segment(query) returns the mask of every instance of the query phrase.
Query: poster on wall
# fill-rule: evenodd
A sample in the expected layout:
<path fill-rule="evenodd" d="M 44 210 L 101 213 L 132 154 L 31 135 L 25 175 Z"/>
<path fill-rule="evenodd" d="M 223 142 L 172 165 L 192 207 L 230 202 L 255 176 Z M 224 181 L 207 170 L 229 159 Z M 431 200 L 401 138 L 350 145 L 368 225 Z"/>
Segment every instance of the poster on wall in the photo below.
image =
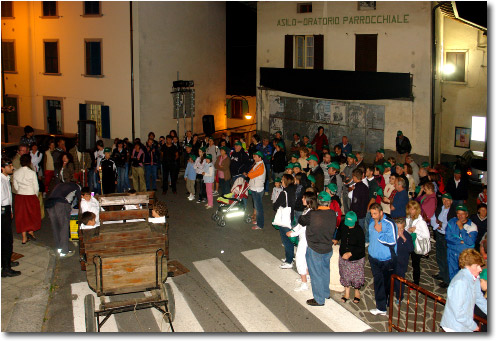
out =
<path fill-rule="evenodd" d="M 320 100 L 318 100 L 315 104 L 315 115 L 316 121 L 323 122 L 327 123 L 330 122 L 331 116 L 331 105 L 330 101 Z"/>
<path fill-rule="evenodd" d="M 470 148 L 471 132 L 471 128 L 461 127 L 455 127 L 455 141 L 454 145 L 455 147 L 466 148 Z"/>
<path fill-rule="evenodd" d="M 358 128 L 365 128 L 365 115 L 366 111 L 364 105 L 350 104 L 348 107 L 348 125 L 349 127 Z"/>
<path fill-rule="evenodd" d="M 269 111 L 271 116 L 273 115 L 280 114 L 284 112 L 284 103 L 282 99 L 280 97 L 276 96 L 271 96 L 269 107 Z"/>
<path fill-rule="evenodd" d="M 346 125 L 346 103 L 336 102 L 332 102 L 331 107 L 331 121 L 329 121 L 333 124 L 340 125 Z"/>
<path fill-rule="evenodd" d="M 283 119 L 279 118 L 271 118 L 270 121 L 270 134 L 274 136 L 277 131 L 281 131 L 283 133 L 282 135 L 284 136 Z"/>

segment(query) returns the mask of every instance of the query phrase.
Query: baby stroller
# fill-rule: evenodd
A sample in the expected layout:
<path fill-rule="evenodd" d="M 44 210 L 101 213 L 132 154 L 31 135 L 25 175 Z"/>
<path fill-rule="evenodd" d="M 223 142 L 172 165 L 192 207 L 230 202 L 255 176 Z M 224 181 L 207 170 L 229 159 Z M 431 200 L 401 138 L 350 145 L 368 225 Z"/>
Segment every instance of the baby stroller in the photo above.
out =
<path fill-rule="evenodd" d="M 218 206 L 217 210 L 212 215 L 212 220 L 216 221 L 218 226 L 224 227 L 226 224 L 226 219 L 245 216 L 245 208 L 243 204 L 242 199 L 248 198 L 248 193 L 249 185 L 247 181 L 242 177 L 238 177 L 235 181 L 231 189 L 231 193 L 222 196 L 217 198 Z M 244 219 L 246 223 L 251 223 L 251 217 L 247 215 Z"/>

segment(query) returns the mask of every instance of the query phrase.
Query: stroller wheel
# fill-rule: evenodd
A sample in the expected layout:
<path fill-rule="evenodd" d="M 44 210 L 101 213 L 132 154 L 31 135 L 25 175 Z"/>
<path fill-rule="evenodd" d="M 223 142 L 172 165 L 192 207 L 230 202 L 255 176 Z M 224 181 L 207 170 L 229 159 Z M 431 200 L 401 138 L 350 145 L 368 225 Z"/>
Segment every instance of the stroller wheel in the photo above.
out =
<path fill-rule="evenodd" d="M 211 217 L 212 219 L 212 220 L 216 221 L 217 219 L 217 213 L 215 213 L 217 212 L 213 213 Z"/>
<path fill-rule="evenodd" d="M 222 219 L 222 220 L 219 221 L 218 224 L 220 227 L 225 227 L 226 225 L 226 221 Z"/>
<path fill-rule="evenodd" d="M 246 216 L 245 219 L 246 224 L 247 223 L 251 223 L 252 221 L 251 216 Z"/>
<path fill-rule="evenodd" d="M 219 222 L 223 217 L 220 215 L 216 215 L 215 220 L 217 222 Z"/>

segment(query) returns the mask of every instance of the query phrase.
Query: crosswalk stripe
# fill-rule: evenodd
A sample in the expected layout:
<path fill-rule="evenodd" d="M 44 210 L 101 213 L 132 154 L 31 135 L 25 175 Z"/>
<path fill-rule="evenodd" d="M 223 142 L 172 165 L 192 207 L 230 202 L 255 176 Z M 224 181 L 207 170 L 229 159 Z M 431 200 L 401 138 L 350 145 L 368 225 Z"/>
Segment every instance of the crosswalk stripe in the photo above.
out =
<path fill-rule="evenodd" d="M 198 261 L 193 263 L 198 270 L 222 301 L 238 320 L 243 327 L 249 332 L 289 332 L 288 328 L 234 275 L 218 258 L 207 259 L 209 260 Z"/>
<path fill-rule="evenodd" d="M 319 319 L 331 329 L 336 332 L 362 332 L 371 328 L 366 324 L 350 312 L 333 300 L 326 300 L 325 307 L 313 307 L 306 304 L 306 300 L 312 297 L 311 288 L 308 291 L 298 292 L 293 291 L 295 284 L 295 280 L 298 276 L 293 270 L 279 269 L 280 261 L 265 249 L 262 248 L 241 252 L 244 256 L 258 268 L 282 289 L 290 295 L 307 310 Z"/>
<path fill-rule="evenodd" d="M 81 282 L 77 283 L 71 283 L 71 289 L 72 295 L 76 295 L 77 297 L 72 303 L 74 322 L 74 332 L 86 332 L 85 321 L 85 316 L 84 299 L 88 294 L 92 294 L 95 300 L 95 309 L 98 309 L 100 300 L 96 294 L 91 290 L 86 282 Z M 105 323 L 101 328 L 101 332 L 118 332 L 117 324 L 114 316 L 112 315 Z"/>
<path fill-rule="evenodd" d="M 196 318 L 186 301 L 183 295 L 179 290 L 171 278 L 170 280 L 166 281 L 171 285 L 175 301 L 176 317 L 173 322 L 174 332 L 205 332 Z M 158 310 L 153 308 L 151 310 L 160 330 L 163 332 L 170 332 L 170 326 L 167 317 L 165 320 L 162 315 Z M 151 292 L 145 292 L 145 296 L 152 296 Z"/>

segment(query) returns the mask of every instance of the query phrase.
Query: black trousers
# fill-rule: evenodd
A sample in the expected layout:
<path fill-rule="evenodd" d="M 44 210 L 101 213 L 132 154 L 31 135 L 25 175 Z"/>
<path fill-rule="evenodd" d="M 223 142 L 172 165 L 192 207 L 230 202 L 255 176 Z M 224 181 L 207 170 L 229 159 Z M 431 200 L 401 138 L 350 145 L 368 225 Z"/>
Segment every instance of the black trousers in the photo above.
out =
<path fill-rule="evenodd" d="M 414 252 L 412 252 L 411 255 L 412 264 L 413 272 L 413 282 L 418 285 L 419 285 L 420 279 L 420 266 L 421 258 L 422 256 L 417 254 Z"/>
<path fill-rule="evenodd" d="M 11 269 L 11 259 L 13 251 L 13 234 L 11 225 L 12 223 L 12 209 L 10 205 L 8 206 L 2 206 L 1 221 L 1 269 Z"/>
<path fill-rule="evenodd" d="M 369 255 L 369 260 L 373 276 L 374 292 L 375 296 L 376 308 L 382 311 L 386 311 L 389 304 L 390 286 L 391 275 L 394 273 L 395 266 L 393 260 L 381 261 L 370 256 Z"/>
<path fill-rule="evenodd" d="M 171 181 L 171 185 L 173 192 L 177 192 L 177 181 L 178 177 L 179 169 L 178 165 L 175 163 L 168 164 L 164 163 L 163 166 L 163 174 L 162 178 L 163 190 L 165 193 L 168 189 L 168 178 L 170 173 Z"/>
<path fill-rule="evenodd" d="M 56 249 L 61 249 L 63 254 L 69 252 L 70 225 L 70 221 L 71 205 L 68 203 L 57 202 L 53 207 L 47 208 L 47 211 L 51 222 L 51 226 L 56 247 Z"/>
<path fill-rule="evenodd" d="M 203 180 L 203 175 L 201 174 L 197 174 L 195 185 L 195 190 L 197 194 L 198 192 L 198 200 L 206 199 L 206 188 L 205 184 Z"/>

